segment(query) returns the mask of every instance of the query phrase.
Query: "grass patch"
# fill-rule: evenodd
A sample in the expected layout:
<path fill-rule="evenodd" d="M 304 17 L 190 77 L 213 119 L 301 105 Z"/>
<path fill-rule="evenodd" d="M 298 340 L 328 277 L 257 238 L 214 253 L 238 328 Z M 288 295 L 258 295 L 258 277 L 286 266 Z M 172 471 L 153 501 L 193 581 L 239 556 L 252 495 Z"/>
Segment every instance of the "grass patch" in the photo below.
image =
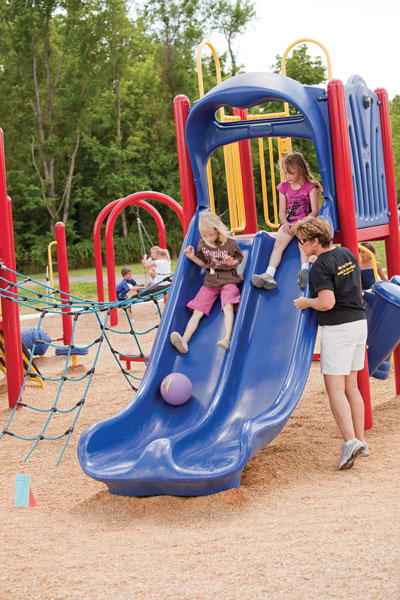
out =
<path fill-rule="evenodd" d="M 36 299 L 38 294 L 46 294 L 50 291 L 40 285 L 29 283 L 24 284 L 24 290 L 20 289 L 18 290 L 19 295 L 28 298 L 24 305 L 19 305 L 20 314 L 23 315 L 35 313 L 37 308 L 52 301 L 53 297 L 55 302 L 59 302 L 60 298 L 58 294 L 41 299 L 36 302 L 29 303 L 29 298 Z M 95 282 L 72 282 L 70 285 L 70 294 L 81 299 L 90 301 L 92 300 L 97 301 L 97 287 Z"/>
<path fill-rule="evenodd" d="M 133 275 L 144 275 L 145 271 L 141 263 L 133 263 L 129 265 L 116 265 L 115 268 L 116 278 L 119 279 L 121 270 L 124 267 L 130 267 L 132 271 Z M 91 277 L 95 278 L 96 275 L 94 266 L 90 268 L 76 269 L 69 270 L 69 277 Z M 41 280 L 45 279 L 45 272 L 30 275 L 28 276 L 35 280 Z M 171 266 L 172 272 L 175 270 L 178 259 L 171 259 Z M 103 264 L 103 275 L 106 276 L 106 268 Z M 55 270 L 54 274 L 54 278 L 58 278 L 58 274 Z"/>

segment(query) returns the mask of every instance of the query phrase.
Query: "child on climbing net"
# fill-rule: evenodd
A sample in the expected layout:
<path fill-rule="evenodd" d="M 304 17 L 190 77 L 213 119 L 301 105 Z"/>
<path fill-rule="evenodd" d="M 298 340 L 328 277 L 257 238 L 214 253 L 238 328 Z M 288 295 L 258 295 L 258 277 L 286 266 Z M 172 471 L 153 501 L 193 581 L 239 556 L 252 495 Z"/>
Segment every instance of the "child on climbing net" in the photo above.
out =
<path fill-rule="evenodd" d="M 297 152 L 282 157 L 281 164 L 285 180 L 277 186 L 279 194 L 279 217 L 281 222 L 271 254 L 269 263 L 265 273 L 253 275 L 251 281 L 255 287 L 271 290 L 277 288 L 277 283 L 274 277 L 277 269 L 281 261 L 283 252 L 295 236 L 295 228 L 297 221 L 307 216 L 317 216 L 319 212 L 322 187 L 313 177 L 307 162 L 301 153 Z M 297 284 L 301 287 L 305 287 L 307 280 L 309 263 L 300 245 L 301 268 L 298 274 Z"/>
<path fill-rule="evenodd" d="M 221 296 L 221 304 L 224 315 L 225 336 L 217 342 L 218 346 L 226 350 L 229 346 L 234 320 L 234 312 L 237 308 L 240 298 L 240 292 L 238 286 L 242 281 L 242 276 L 237 273 L 236 266 L 242 261 L 243 256 L 235 239 L 229 236 L 228 229 L 218 216 L 208 211 L 200 213 L 199 222 L 199 230 L 201 237 L 196 254 L 193 246 L 188 246 L 184 251 L 185 255 L 196 264 L 208 270 L 202 286 L 196 296 L 187 304 L 187 308 L 193 311 L 182 336 L 177 331 L 171 332 L 170 339 L 171 343 L 180 353 L 188 353 L 188 343 L 198 326 L 200 320 L 204 315 L 208 316 L 217 297 Z"/>
<path fill-rule="evenodd" d="M 374 285 L 375 281 L 375 276 L 374 272 L 372 259 L 368 253 L 363 251 L 360 249 L 359 255 L 360 259 L 361 277 L 362 285 L 362 289 L 365 290 L 370 289 Z M 361 242 L 361 246 L 365 247 L 368 251 L 369 249 L 375 257 L 377 254 L 377 250 L 374 243 L 365 241 L 367 242 Z M 375 260 L 377 272 L 381 280 L 387 281 L 387 278 L 382 269 L 381 264 Z"/>
<path fill-rule="evenodd" d="M 142 289 L 144 289 L 145 285 L 139 284 L 133 279 L 132 275 L 132 271 L 127 267 L 121 268 L 122 281 L 117 285 L 116 289 L 117 299 L 120 301 L 126 300 L 128 296 Z M 128 311 L 131 315 L 131 308 L 129 305 Z"/>
<path fill-rule="evenodd" d="M 149 273 L 152 280 L 152 285 L 156 285 L 166 277 L 171 275 L 171 262 L 169 253 L 167 249 L 163 249 L 158 246 L 153 246 L 150 250 L 150 259 L 148 260 L 145 253 L 142 260 L 142 265 L 149 270 Z"/>

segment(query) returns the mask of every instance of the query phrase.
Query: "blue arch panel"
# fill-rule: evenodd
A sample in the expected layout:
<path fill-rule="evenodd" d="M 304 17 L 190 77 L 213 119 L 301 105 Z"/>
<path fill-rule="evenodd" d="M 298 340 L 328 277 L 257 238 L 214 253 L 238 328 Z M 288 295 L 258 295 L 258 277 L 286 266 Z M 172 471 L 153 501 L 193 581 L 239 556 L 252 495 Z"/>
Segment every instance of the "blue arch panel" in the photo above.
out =
<path fill-rule="evenodd" d="M 388 223 L 389 219 L 384 160 L 379 109 L 379 100 L 375 93 L 369 89 L 363 79 L 357 75 L 353 75 L 345 86 L 346 105 L 351 156 L 353 185 L 357 228 L 364 228 Z"/>
<path fill-rule="evenodd" d="M 337 225 L 334 177 L 327 97 L 324 89 L 303 85 L 292 79 L 282 75 L 271 73 L 246 73 L 231 78 L 215 86 L 201 99 L 195 102 L 189 114 L 186 129 L 187 144 L 193 171 L 199 208 L 209 206 L 206 165 L 209 157 L 218 147 L 241 140 L 264 137 L 293 137 L 309 139 L 313 141 L 318 162 L 326 202 L 325 213 L 326 218 L 332 217 L 333 225 Z M 215 116 L 217 110 L 223 106 L 249 108 L 256 105 L 276 101 L 285 101 L 296 107 L 302 115 L 277 118 L 270 118 L 254 121 L 218 122 Z"/>

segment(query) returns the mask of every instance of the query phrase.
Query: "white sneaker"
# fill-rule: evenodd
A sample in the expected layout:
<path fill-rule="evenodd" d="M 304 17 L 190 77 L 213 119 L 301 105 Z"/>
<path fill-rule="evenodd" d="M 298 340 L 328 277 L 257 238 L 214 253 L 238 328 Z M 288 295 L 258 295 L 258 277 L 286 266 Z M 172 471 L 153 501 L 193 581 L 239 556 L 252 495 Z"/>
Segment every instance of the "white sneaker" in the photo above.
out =
<path fill-rule="evenodd" d="M 308 275 L 308 269 L 306 268 L 302 268 L 299 272 L 297 282 L 296 282 L 299 287 L 303 288 L 306 286 Z"/>
<path fill-rule="evenodd" d="M 362 457 L 368 457 L 370 456 L 370 452 L 366 441 L 365 440 L 363 441 L 364 447 L 364 448 L 360 454 L 357 456 Z"/>
<path fill-rule="evenodd" d="M 258 288 L 264 288 L 268 290 L 272 290 L 277 287 L 277 283 L 275 279 L 268 273 L 267 272 L 260 274 L 254 274 L 251 279 L 253 285 Z"/>
<path fill-rule="evenodd" d="M 365 448 L 365 444 L 356 438 L 355 438 L 346 442 L 342 446 L 342 453 L 341 458 L 338 465 L 338 470 L 344 470 L 352 468 L 355 460 L 361 453 Z"/>

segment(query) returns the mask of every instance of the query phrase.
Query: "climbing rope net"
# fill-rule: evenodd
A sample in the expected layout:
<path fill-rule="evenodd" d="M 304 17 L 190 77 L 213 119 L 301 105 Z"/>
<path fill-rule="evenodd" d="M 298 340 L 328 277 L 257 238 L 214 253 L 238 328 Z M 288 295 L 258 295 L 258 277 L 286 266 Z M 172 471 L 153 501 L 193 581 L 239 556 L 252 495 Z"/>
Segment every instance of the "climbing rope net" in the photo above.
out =
<path fill-rule="evenodd" d="M 63 456 L 89 392 L 102 346 L 106 344 L 132 390 L 136 391 L 142 378 L 135 375 L 122 365 L 121 360 L 127 355 L 114 346 L 115 334 L 129 336 L 136 344 L 137 354 L 128 356 L 131 360 L 139 361 L 146 367 L 148 359 L 142 348 L 141 337 L 158 328 L 158 324 L 144 331 L 136 331 L 130 314 L 132 305 L 151 301 L 161 319 L 159 301 L 168 293 L 171 283 L 171 277 L 165 279 L 156 286 L 147 288 L 122 301 L 110 302 L 99 302 L 88 300 L 66 293 L 25 276 L 0 264 L 0 297 L 26 307 L 39 313 L 39 321 L 36 329 L 37 335 L 33 335 L 33 346 L 25 361 L 25 375 L 18 399 L 5 427 L 0 434 L 0 440 L 6 436 L 11 436 L 34 443 L 22 462 L 26 462 L 32 453 L 41 441 L 59 440 L 66 438 L 56 464 L 58 466 Z M 40 333 L 45 317 L 51 314 L 61 316 L 72 316 L 72 332 L 70 345 L 64 346 L 49 341 L 48 346 L 55 349 L 56 354 L 61 352 L 67 357 L 60 377 L 45 377 L 34 365 L 35 350 L 43 343 Z M 22 400 L 28 378 L 51 382 L 57 385 L 57 392 L 50 408 L 39 408 Z M 44 421 L 40 433 L 32 437 L 23 436 L 10 429 L 17 411 L 21 407 L 44 414 Z M 100 335 L 94 341 L 84 347 L 79 346 L 75 343 L 75 339 L 78 320 L 87 314 L 93 314 L 97 320 Z M 91 349 L 94 356 L 91 367 L 80 377 L 70 377 L 68 367 L 71 358 L 77 354 L 87 354 Z M 68 408 L 60 408 L 61 395 L 67 383 L 83 382 L 83 394 Z M 49 427 L 56 414 L 65 415 L 70 418 L 68 430 L 56 435 L 49 435 Z M 126 318 L 126 328 L 122 331 L 109 326 L 111 310 L 121 308 Z M 16 275 L 17 283 L 10 283 L 10 277 L 4 277 L 6 272 Z M 0 352 L 5 366 L 4 348 L 0 341 Z M 28 286 L 33 285 L 39 288 L 39 292 L 34 291 Z M 68 396 L 73 399 L 74 394 Z"/>

